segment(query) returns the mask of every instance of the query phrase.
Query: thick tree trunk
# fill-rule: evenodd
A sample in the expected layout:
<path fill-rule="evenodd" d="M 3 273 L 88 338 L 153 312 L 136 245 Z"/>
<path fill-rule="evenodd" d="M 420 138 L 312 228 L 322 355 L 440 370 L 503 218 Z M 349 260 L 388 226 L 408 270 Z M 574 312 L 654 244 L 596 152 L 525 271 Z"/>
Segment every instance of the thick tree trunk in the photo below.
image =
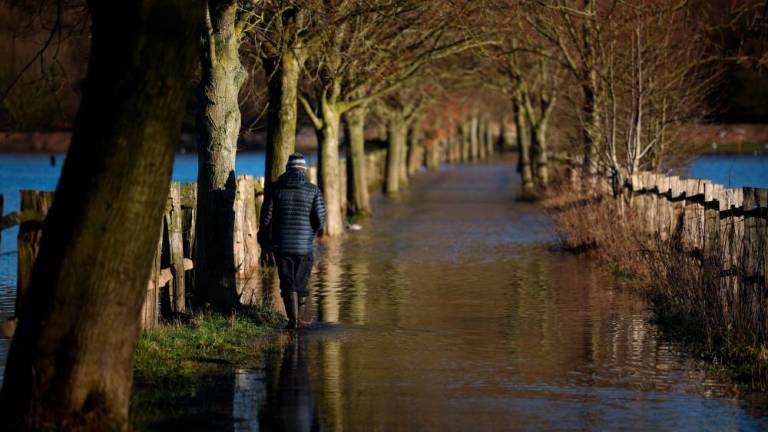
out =
<path fill-rule="evenodd" d="M 93 35 L 88 78 L 69 150 L 52 207 L 46 219 L 40 252 L 35 264 L 26 305 L 10 349 L 0 401 L 0 429 L 58 430 L 62 429 L 127 430 L 134 347 L 140 329 L 139 320 L 168 192 L 174 155 L 197 53 L 197 41 L 204 10 L 201 1 L 146 0 L 110 3 L 90 2 Z"/>
<path fill-rule="evenodd" d="M 298 81 L 301 68 L 301 59 L 293 52 L 289 50 L 278 59 L 262 58 L 268 83 L 267 139 L 265 169 L 265 186 L 269 187 L 283 173 L 290 154 L 294 153 L 296 138 Z"/>
<path fill-rule="evenodd" d="M 319 143 L 318 183 L 322 191 L 326 207 L 326 222 L 324 228 L 324 235 L 331 237 L 341 235 L 344 229 L 342 213 L 342 199 L 340 187 L 339 158 L 339 130 L 341 113 L 338 107 L 324 100 L 321 102 L 322 128 L 318 131 Z"/>
<path fill-rule="evenodd" d="M 347 125 L 349 140 L 349 144 L 347 156 L 348 176 L 348 212 L 355 216 L 362 216 L 370 214 L 370 202 L 366 172 L 365 147 L 365 139 L 364 135 L 366 111 L 366 107 L 358 107 L 345 113 L 345 121 Z"/>
<path fill-rule="evenodd" d="M 222 4 L 209 1 L 210 23 L 204 31 L 202 50 L 202 76 L 200 86 L 200 100 L 202 104 L 197 121 L 198 133 L 198 188 L 196 233 L 195 286 L 194 300 L 198 307 L 210 307 L 222 313 L 230 313 L 237 302 L 236 273 L 234 250 L 234 238 L 236 185 L 235 162 L 241 119 L 238 101 L 239 90 L 248 75 L 239 60 L 239 35 L 236 30 L 238 3 L 234 1 L 227 1 Z"/>
<path fill-rule="evenodd" d="M 398 194 L 403 182 L 402 174 L 405 149 L 408 131 L 407 123 L 401 113 L 393 112 L 388 117 L 388 145 L 386 171 L 385 192 L 390 195 Z"/>
<path fill-rule="evenodd" d="M 527 120 L 524 111 L 524 109 L 517 100 L 513 104 L 515 119 L 518 153 L 518 171 L 521 176 L 523 193 L 530 193 L 533 188 L 533 179 L 530 152 L 530 133 Z"/>

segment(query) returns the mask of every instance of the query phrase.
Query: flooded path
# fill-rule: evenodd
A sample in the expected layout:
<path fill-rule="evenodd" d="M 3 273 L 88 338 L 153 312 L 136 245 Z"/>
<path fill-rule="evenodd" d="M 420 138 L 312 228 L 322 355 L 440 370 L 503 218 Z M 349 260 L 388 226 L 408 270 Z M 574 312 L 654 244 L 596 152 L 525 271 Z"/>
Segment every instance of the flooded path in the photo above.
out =
<path fill-rule="evenodd" d="M 713 378 L 661 336 L 651 323 L 644 301 L 622 288 L 587 259 L 557 252 L 552 226 L 540 208 L 513 200 L 519 181 L 510 162 L 454 167 L 418 176 L 406 197 L 376 202 L 374 220 L 362 231 L 349 234 L 342 242 L 322 244 L 312 281 L 314 318 L 325 324 L 321 329 L 279 335 L 262 371 L 238 371 L 223 385 L 199 392 L 200 418 L 186 417 L 186 428 L 241 430 L 413 431 L 556 430 L 762 430 L 768 429 L 767 404 L 763 395 L 735 398 L 731 386 Z"/>

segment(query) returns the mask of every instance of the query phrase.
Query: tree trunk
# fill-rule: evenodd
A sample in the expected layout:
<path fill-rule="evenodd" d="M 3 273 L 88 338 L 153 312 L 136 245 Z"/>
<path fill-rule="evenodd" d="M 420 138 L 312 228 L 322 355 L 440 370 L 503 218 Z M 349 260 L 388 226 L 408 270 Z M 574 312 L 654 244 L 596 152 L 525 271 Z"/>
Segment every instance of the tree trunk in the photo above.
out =
<path fill-rule="evenodd" d="M 284 172 L 289 157 L 295 150 L 296 137 L 298 81 L 301 68 L 301 60 L 292 50 L 286 50 L 279 59 L 267 58 L 262 58 L 268 83 L 267 139 L 265 167 L 265 187 L 269 187 Z"/>
<path fill-rule="evenodd" d="M 515 119 L 518 153 L 518 171 L 521 176 L 523 193 L 530 193 L 533 188 L 533 180 L 530 153 L 530 136 L 528 124 L 523 108 L 520 102 L 516 101 L 513 104 Z"/>
<path fill-rule="evenodd" d="M 402 170 L 403 162 L 408 130 L 404 116 L 398 112 L 393 112 L 388 117 L 388 146 L 386 167 L 385 192 L 389 195 L 393 195 L 399 192 L 402 181 Z"/>
<path fill-rule="evenodd" d="M 548 163 L 546 144 L 546 124 L 539 123 L 535 125 L 531 125 L 531 139 L 532 139 L 530 147 L 531 161 L 534 168 L 532 170 L 535 177 L 536 186 L 540 188 L 546 188 L 548 185 L 548 172 L 547 161 Z"/>
<path fill-rule="evenodd" d="M 479 156 L 479 122 L 477 117 L 473 116 L 471 119 L 469 128 L 470 152 L 470 159 L 474 161 L 478 160 Z"/>
<path fill-rule="evenodd" d="M 111 3 L 91 2 L 89 6 L 93 34 L 88 76 L 71 143 L 53 204 L 45 223 L 40 252 L 33 271 L 27 302 L 9 352 L 0 402 L 0 429 L 56 430 L 60 429 L 129 430 L 128 416 L 134 348 L 139 331 L 139 319 L 169 188 L 174 155 L 196 59 L 198 34 L 203 16 L 202 2 L 142 0 Z"/>
<path fill-rule="evenodd" d="M 196 233 L 195 286 L 194 300 L 198 307 L 210 307 L 222 313 L 230 313 L 237 302 L 236 271 L 234 252 L 234 238 L 236 185 L 235 162 L 241 119 L 238 101 L 239 90 L 248 75 L 239 60 L 239 36 L 235 26 L 239 4 L 232 0 L 219 5 L 209 0 L 210 23 L 204 31 L 201 55 L 202 65 L 202 74 L 200 86 L 200 99 L 202 104 L 197 121 L 198 133 L 198 191 Z"/>
<path fill-rule="evenodd" d="M 481 120 L 478 123 L 478 145 L 479 159 L 483 160 L 486 159 L 487 144 L 486 141 L 486 122 Z"/>
<path fill-rule="evenodd" d="M 408 139 L 409 143 L 408 147 L 407 168 L 407 172 L 408 176 L 413 176 L 423 164 L 423 157 L 424 155 L 422 143 L 422 138 L 421 121 L 418 119 L 413 121 L 408 133 Z"/>
<path fill-rule="evenodd" d="M 318 131 L 319 145 L 318 183 L 322 191 L 326 207 L 326 222 L 324 228 L 324 235 L 331 237 L 341 235 L 344 229 L 342 214 L 342 198 L 340 188 L 339 157 L 339 130 L 341 113 L 338 107 L 326 100 L 321 100 L 322 128 Z"/>
<path fill-rule="evenodd" d="M 485 121 L 485 135 L 486 149 L 486 153 L 488 157 L 492 157 L 495 152 L 495 143 L 493 131 L 490 121 Z"/>
<path fill-rule="evenodd" d="M 465 121 L 460 127 L 459 133 L 460 137 L 461 158 L 461 162 L 465 162 L 469 161 L 471 152 L 470 132 L 471 128 L 471 122 Z"/>
<path fill-rule="evenodd" d="M 348 211 L 351 215 L 358 216 L 370 215 L 370 202 L 366 172 L 365 143 L 364 131 L 365 129 L 366 107 L 357 107 L 345 113 L 345 118 L 348 131 L 349 140 L 349 144 L 347 156 L 348 176 Z"/>
<path fill-rule="evenodd" d="M 593 85 L 586 85 L 582 87 L 584 99 L 583 112 L 583 116 L 585 124 L 583 128 L 584 154 L 583 168 L 586 173 L 591 175 L 597 173 L 596 147 L 600 142 L 601 137 L 600 133 L 601 127 L 600 109 L 599 100 L 595 91 L 596 87 L 596 83 Z"/>

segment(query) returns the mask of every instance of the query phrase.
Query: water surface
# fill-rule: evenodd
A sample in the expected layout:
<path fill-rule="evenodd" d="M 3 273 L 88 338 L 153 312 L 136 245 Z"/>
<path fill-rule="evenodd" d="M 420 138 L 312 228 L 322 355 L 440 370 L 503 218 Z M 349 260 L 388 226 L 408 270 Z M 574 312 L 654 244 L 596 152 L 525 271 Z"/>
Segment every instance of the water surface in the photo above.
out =
<path fill-rule="evenodd" d="M 56 187 L 65 158 L 64 154 L 54 154 L 55 164 L 51 165 L 51 155 L 45 154 L 0 154 L 0 193 L 4 198 L 4 214 L 19 210 L 20 202 L 19 191 L 24 189 L 53 191 Z M 15 294 L 16 276 L 16 239 L 18 227 L 2 231 L 0 242 L 0 321 L 13 313 L 12 305 Z M 238 154 L 236 164 L 236 174 L 264 175 L 265 156 L 264 152 L 243 152 Z M 194 182 L 197 177 L 197 156 L 193 154 L 181 154 L 176 156 L 173 172 L 173 180 L 180 182 Z"/>
<path fill-rule="evenodd" d="M 163 414 L 140 424 L 147 429 L 178 423 L 191 430 L 369 431 L 600 430 L 713 430 L 765 430 L 768 426 L 765 394 L 739 394 L 730 383 L 710 374 L 650 325 L 647 304 L 586 259 L 557 252 L 549 218 L 538 208 L 513 200 L 519 185 L 513 164 L 505 163 L 452 167 L 420 176 L 405 197 L 375 202 L 375 219 L 341 241 L 326 241 L 319 246 L 312 282 L 312 314 L 321 328 L 276 336 L 262 370 L 239 370 L 202 384 L 188 398 L 170 397 L 174 407 L 184 406 L 189 412 Z M 162 411 L 163 393 L 148 389 L 159 401 L 154 407 Z"/>
<path fill-rule="evenodd" d="M 699 178 L 711 180 L 715 183 L 734 188 L 743 187 L 751 187 L 768 188 L 768 154 L 713 154 L 698 156 L 689 166 L 687 176 L 691 178 Z"/>

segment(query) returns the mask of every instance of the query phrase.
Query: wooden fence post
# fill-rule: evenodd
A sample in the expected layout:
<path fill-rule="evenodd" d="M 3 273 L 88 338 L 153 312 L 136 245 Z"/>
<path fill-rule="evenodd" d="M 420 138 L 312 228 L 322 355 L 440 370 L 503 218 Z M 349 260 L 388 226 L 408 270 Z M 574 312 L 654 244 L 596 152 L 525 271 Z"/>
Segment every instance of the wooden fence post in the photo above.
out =
<path fill-rule="evenodd" d="M 21 212 L 35 212 L 37 219 L 22 222 L 19 227 L 17 242 L 17 277 L 16 316 L 20 314 L 23 308 L 27 293 L 34 263 L 38 254 L 42 235 L 43 223 L 53 201 L 54 192 L 24 190 L 20 191 L 21 204 L 20 208 Z"/>
<path fill-rule="evenodd" d="M 142 307 L 141 316 L 142 329 L 151 329 L 156 327 L 159 323 L 160 311 L 160 288 L 161 258 L 163 238 L 163 223 L 161 223 L 159 228 L 158 237 L 158 242 L 153 261 L 144 302 Z"/>
<path fill-rule="evenodd" d="M 252 304 L 258 301 L 258 290 L 260 279 L 258 271 L 260 252 L 257 240 L 258 218 L 254 177 L 249 175 L 237 177 L 237 188 L 235 205 L 234 250 L 236 270 L 237 292 L 240 298 L 240 302 L 244 304 Z"/>
<path fill-rule="evenodd" d="M 197 184 L 194 182 L 180 184 L 180 190 L 182 217 L 182 231 L 184 256 L 190 260 L 185 263 L 185 269 L 189 270 L 189 267 L 194 267 L 196 258 L 195 249 L 195 233 L 197 197 Z M 187 295 L 194 295 L 194 268 L 189 271 L 185 271 L 185 290 Z"/>
<path fill-rule="evenodd" d="M 185 313 L 185 300 L 186 296 L 185 283 L 184 249 L 183 226 L 183 215 L 181 199 L 181 187 L 179 183 L 173 182 L 170 187 L 169 196 L 164 217 L 165 230 L 167 234 L 168 246 L 168 265 L 172 275 L 171 284 L 168 291 L 170 297 L 169 300 L 172 312 L 179 313 Z"/>

